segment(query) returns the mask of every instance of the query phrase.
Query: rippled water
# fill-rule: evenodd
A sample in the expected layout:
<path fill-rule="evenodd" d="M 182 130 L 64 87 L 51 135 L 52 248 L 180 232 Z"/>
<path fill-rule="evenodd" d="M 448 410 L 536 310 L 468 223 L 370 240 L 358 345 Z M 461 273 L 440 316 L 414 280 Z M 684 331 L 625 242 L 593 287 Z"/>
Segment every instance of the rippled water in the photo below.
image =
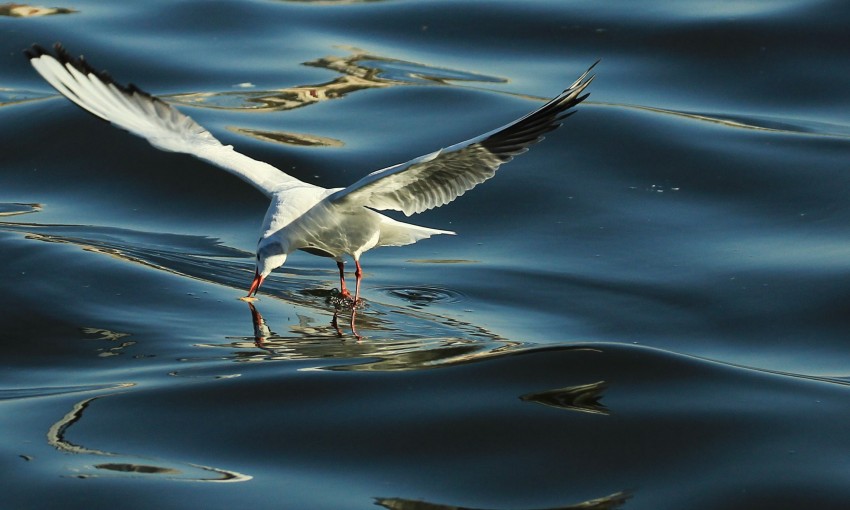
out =
<path fill-rule="evenodd" d="M 0 485 L 8 508 L 119 508 L 657 509 L 848 508 L 850 262 L 848 9 L 839 2 L 796 0 L 770 2 L 378 1 L 259 1 L 73 3 L 36 8 L 0 5 L 0 136 L 0 258 L 3 362 L 0 366 Z M 358 341 L 347 326 L 351 310 L 336 298 L 336 267 L 326 259 L 298 253 L 270 277 L 256 304 L 239 302 L 253 275 L 253 250 L 266 199 L 236 179 L 185 156 L 166 154 L 79 111 L 40 80 L 20 51 L 56 40 L 97 66 L 180 107 L 224 141 L 301 179 L 328 187 L 347 185 L 366 173 L 504 125 L 557 93 L 600 57 L 590 97 L 559 131 L 457 202 L 414 218 L 417 223 L 459 233 L 368 253 L 363 257 L 365 305 L 357 312 Z"/>

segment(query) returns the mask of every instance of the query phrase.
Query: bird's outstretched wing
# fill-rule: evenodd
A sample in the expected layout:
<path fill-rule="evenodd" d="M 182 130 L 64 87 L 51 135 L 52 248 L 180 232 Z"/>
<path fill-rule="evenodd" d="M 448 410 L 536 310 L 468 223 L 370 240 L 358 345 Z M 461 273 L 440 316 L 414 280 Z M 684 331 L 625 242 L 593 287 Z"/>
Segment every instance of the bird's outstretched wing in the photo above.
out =
<path fill-rule="evenodd" d="M 379 210 L 399 210 L 408 216 L 447 204 L 475 186 L 494 176 L 499 167 L 543 139 L 544 135 L 560 126 L 563 120 L 573 112 L 568 110 L 583 101 L 589 94 L 581 94 L 594 78 L 588 75 L 594 64 L 579 79 L 559 95 L 531 113 L 502 127 L 474 138 L 404 163 L 373 172 L 351 185 L 331 195 L 328 199 L 335 203 L 367 206 Z"/>
<path fill-rule="evenodd" d="M 145 92 L 132 85 L 122 86 L 105 73 L 96 71 L 82 58 L 72 58 L 58 42 L 54 47 L 56 56 L 36 44 L 25 52 L 36 71 L 60 93 L 83 109 L 96 116 L 147 140 L 154 146 L 162 150 L 189 154 L 216 165 L 250 183 L 268 196 L 279 189 L 295 185 L 306 185 L 269 164 L 255 160 L 236 151 L 231 146 L 220 143 L 214 136 L 192 119 L 160 99 Z"/>

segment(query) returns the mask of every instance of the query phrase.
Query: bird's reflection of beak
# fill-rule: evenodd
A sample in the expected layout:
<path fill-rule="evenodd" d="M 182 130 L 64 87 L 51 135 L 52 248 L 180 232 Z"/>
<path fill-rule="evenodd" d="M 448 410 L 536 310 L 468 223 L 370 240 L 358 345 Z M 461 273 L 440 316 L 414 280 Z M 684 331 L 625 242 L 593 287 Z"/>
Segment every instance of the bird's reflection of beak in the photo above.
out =
<path fill-rule="evenodd" d="M 262 284 L 265 278 L 261 276 L 258 271 L 255 271 L 255 276 L 250 287 L 248 292 L 247 297 L 251 297 L 253 293 L 255 295 L 259 288 Z"/>
<path fill-rule="evenodd" d="M 257 347 L 262 347 L 265 341 L 272 333 L 266 323 L 259 311 L 255 308 L 253 304 L 247 303 L 251 312 L 254 329 L 255 343 Z"/>

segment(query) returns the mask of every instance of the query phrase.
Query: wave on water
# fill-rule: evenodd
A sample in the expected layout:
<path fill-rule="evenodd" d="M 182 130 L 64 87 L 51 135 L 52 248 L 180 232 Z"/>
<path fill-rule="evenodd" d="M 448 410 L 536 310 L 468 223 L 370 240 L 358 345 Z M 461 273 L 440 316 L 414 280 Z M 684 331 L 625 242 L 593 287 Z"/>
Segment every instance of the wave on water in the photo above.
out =
<path fill-rule="evenodd" d="M 380 287 L 375 290 L 397 299 L 397 304 L 369 299 L 357 316 L 357 327 L 367 338 L 353 346 L 340 346 L 339 341 L 352 338 L 339 326 L 346 321 L 337 318 L 351 313 L 350 306 L 337 298 L 335 270 L 304 270 L 289 268 L 269 277 L 263 289 L 263 295 L 296 307 L 297 324 L 290 324 L 286 333 L 275 333 L 259 312 L 263 305 L 248 304 L 255 335 L 216 346 L 243 349 L 236 356 L 236 360 L 325 358 L 330 357 L 383 358 L 380 362 L 357 365 L 358 369 L 422 368 L 447 363 L 456 363 L 524 347 L 523 341 L 510 341 L 484 328 L 457 318 L 430 312 L 427 307 L 437 302 L 456 303 L 463 299 L 462 293 L 434 287 Z M 108 256 L 178 276 L 243 290 L 253 270 L 253 257 L 244 251 L 229 247 L 211 237 L 155 233 L 112 227 L 0 222 L 0 230 L 19 233 L 28 240 L 75 245 L 87 252 Z M 334 320 L 325 322 L 320 318 L 331 314 Z M 88 334 L 97 335 L 101 330 L 94 328 Z M 119 346 L 100 353 L 107 355 Z M 14 208 L 0 205 L 0 210 Z"/>
<path fill-rule="evenodd" d="M 791 134 L 810 135 L 839 138 L 845 138 L 850 137 L 850 125 L 846 125 L 803 119 L 751 114 L 747 115 L 735 113 L 713 113 L 680 111 L 644 105 L 624 104 L 602 102 L 586 101 L 584 105 L 589 106 L 609 107 L 617 109 L 642 111 L 667 116 L 671 116 L 736 129 Z"/>
<path fill-rule="evenodd" d="M 72 427 L 84 418 L 85 412 L 97 401 L 108 396 L 102 395 L 83 400 L 74 404 L 69 412 L 51 426 L 47 433 L 47 443 L 61 453 L 73 454 L 67 468 L 75 478 L 96 478 L 126 476 L 144 476 L 159 475 L 171 480 L 198 482 L 243 482 L 251 480 L 251 476 L 225 469 L 189 463 L 182 463 L 141 456 L 128 455 L 86 446 L 73 442 L 70 438 Z M 104 457 L 109 461 L 99 461 Z"/>

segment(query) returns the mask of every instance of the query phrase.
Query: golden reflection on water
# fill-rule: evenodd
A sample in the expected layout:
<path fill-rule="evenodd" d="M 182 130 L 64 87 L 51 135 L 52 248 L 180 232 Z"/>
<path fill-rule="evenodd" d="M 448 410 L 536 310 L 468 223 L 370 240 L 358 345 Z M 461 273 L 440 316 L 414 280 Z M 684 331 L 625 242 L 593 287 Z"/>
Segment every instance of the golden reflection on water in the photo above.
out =
<path fill-rule="evenodd" d="M 286 132 L 260 130 L 231 126 L 227 129 L 238 134 L 251 137 L 261 141 L 308 147 L 341 147 L 345 145 L 342 141 L 335 139 L 312 134 L 306 134 Z"/>
<path fill-rule="evenodd" d="M 122 333 L 100 328 L 82 327 L 81 331 L 86 337 L 95 340 L 105 341 L 113 343 L 108 347 L 103 347 L 98 349 L 98 357 L 105 357 L 116 356 L 122 354 L 124 350 L 135 345 L 136 341 L 126 340 L 121 340 L 132 335 L 128 333 Z"/>
<path fill-rule="evenodd" d="M 46 7 L 23 4 L 9 3 L 4 4 L 0 4 L 0 16 L 17 17 L 35 17 L 60 14 L 69 14 L 79 12 L 73 9 L 58 7 Z"/>
<path fill-rule="evenodd" d="M 341 98 L 358 91 L 406 85 L 454 85 L 476 83 L 507 83 L 507 79 L 428 65 L 369 53 L 357 48 L 344 48 L 351 52 L 346 56 L 329 56 L 306 62 L 302 65 L 336 71 L 340 76 L 327 82 L 263 91 L 239 91 L 196 93 L 169 96 L 170 100 L 181 103 L 212 108 L 239 110 L 273 111 L 294 109 L 316 103 Z M 650 106 L 586 101 L 584 105 L 592 105 L 641 110 L 663 115 L 679 117 L 719 125 L 730 128 L 780 133 L 809 134 L 813 135 L 844 138 L 850 136 L 850 128 L 846 126 L 801 123 L 791 119 L 773 119 L 737 118 L 733 115 L 706 114 L 673 110 Z M 231 128 L 236 131 L 267 141 L 305 145 L 324 145 L 310 141 L 316 136 L 287 133 L 256 132 Z M 501 91 L 508 94 L 531 99 L 541 100 L 545 98 Z"/>
<path fill-rule="evenodd" d="M 342 98 L 355 92 L 373 89 L 415 84 L 447 85 L 460 82 L 505 83 L 505 79 L 423 64 L 371 54 L 355 48 L 349 48 L 352 54 L 345 56 L 329 56 L 306 62 L 302 65 L 325 69 L 339 73 L 338 77 L 326 82 L 268 90 L 245 90 L 222 92 L 201 92 L 181 94 L 167 96 L 170 101 L 195 106 L 234 110 L 274 111 L 289 110 L 321 102 Z"/>
<path fill-rule="evenodd" d="M 0 203 L 0 217 L 11 216 L 38 212 L 42 210 L 43 208 L 42 204 L 34 203 Z"/>

